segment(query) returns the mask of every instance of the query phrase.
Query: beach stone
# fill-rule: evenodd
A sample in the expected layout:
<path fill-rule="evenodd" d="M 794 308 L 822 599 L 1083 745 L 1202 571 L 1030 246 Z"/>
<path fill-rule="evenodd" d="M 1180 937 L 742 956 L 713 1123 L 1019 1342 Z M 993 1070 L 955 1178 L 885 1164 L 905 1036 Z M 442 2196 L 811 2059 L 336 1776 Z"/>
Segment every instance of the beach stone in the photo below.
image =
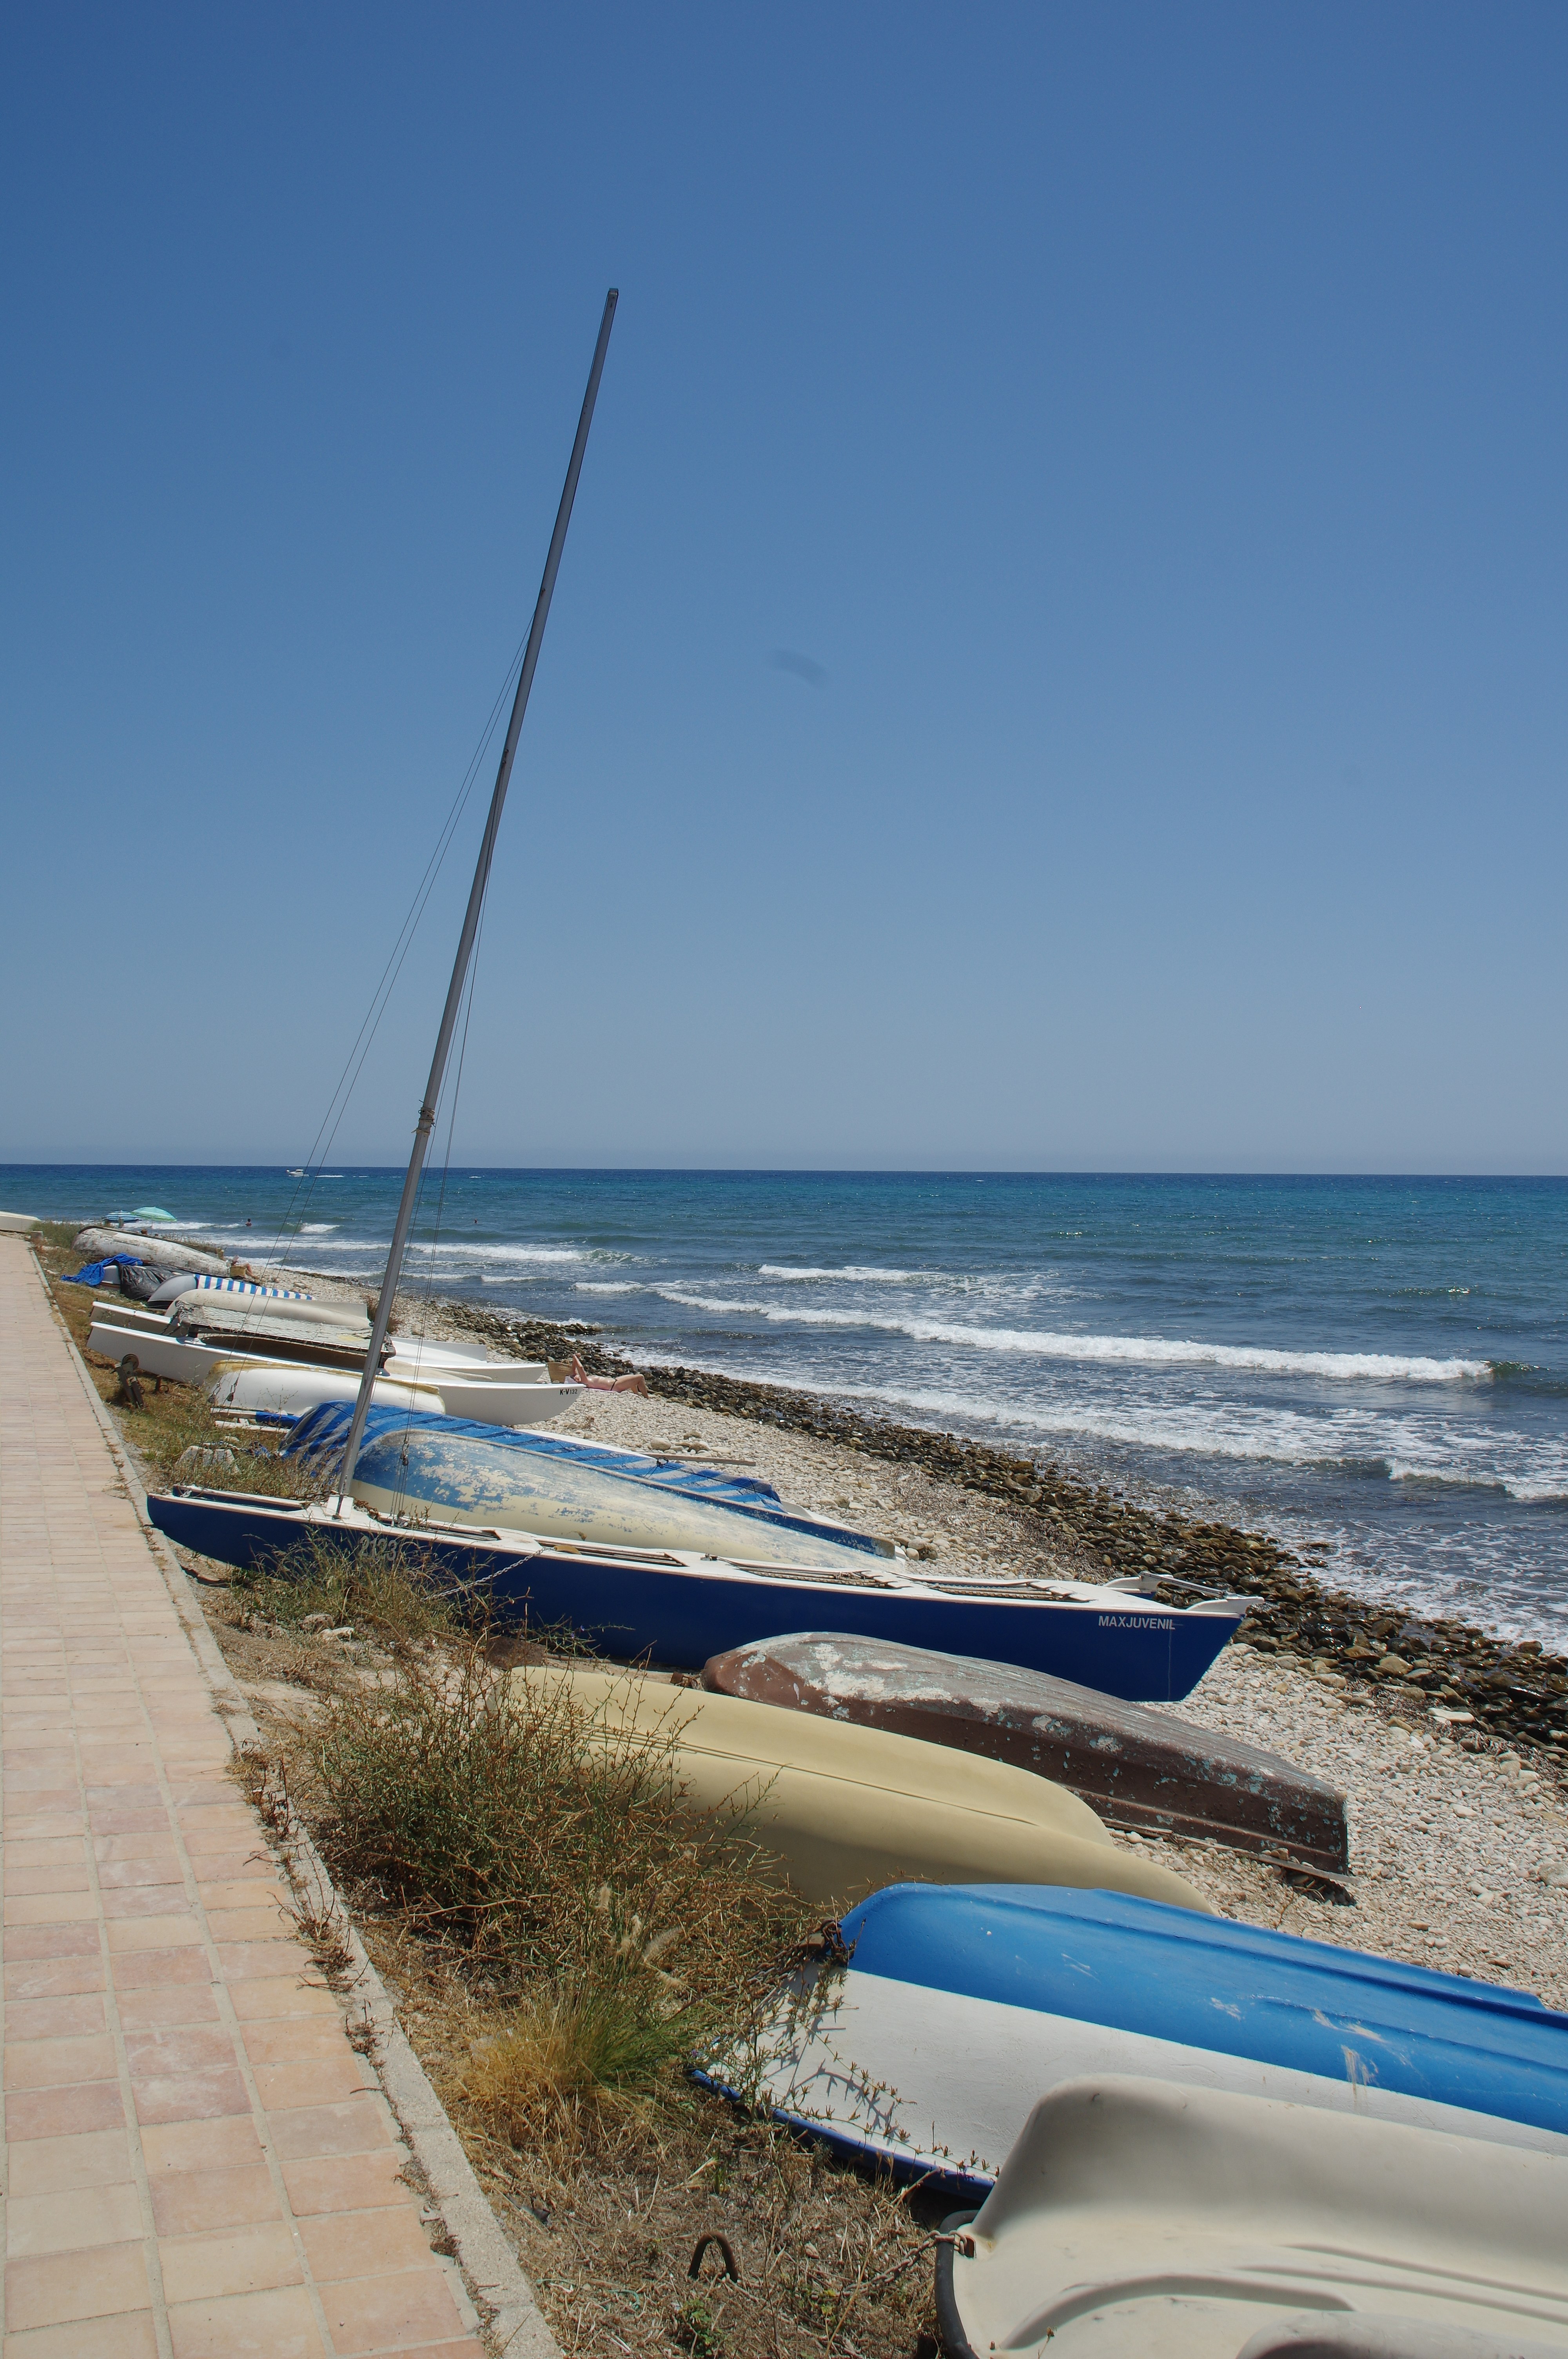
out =
<path fill-rule="evenodd" d="M 1384 1656 L 1374 1665 L 1374 1675 L 1380 1678 L 1405 1678 L 1410 1670 L 1410 1665 L 1397 1654 L 1390 1653 Z"/>

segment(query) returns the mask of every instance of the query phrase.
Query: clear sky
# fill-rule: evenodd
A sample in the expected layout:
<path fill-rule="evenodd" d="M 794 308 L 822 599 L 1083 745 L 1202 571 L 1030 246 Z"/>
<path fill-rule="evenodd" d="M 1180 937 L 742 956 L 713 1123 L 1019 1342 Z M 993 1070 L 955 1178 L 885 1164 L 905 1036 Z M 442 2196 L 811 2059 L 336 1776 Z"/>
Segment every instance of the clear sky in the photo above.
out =
<path fill-rule="evenodd" d="M 0 169 L 5 278 L 1 1157 L 294 1162 L 306 1149 L 532 606 L 605 288 L 622 290 L 598 418 L 496 864 L 458 1122 L 460 1158 L 504 1163 L 1563 1171 L 1568 1166 L 1564 1039 L 1566 12 L 1559 5 L 524 6 L 153 5 L 7 10 Z M 467 814 L 338 1141 L 338 1156 L 395 1162 L 407 1150 L 490 776 Z"/>

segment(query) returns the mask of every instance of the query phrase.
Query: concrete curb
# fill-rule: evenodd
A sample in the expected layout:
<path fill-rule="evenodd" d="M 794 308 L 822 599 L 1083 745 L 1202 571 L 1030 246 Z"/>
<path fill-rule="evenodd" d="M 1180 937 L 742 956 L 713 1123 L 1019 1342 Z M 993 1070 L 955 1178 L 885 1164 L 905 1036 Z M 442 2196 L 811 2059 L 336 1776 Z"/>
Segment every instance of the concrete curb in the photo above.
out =
<path fill-rule="evenodd" d="M 503 2359 L 560 2359 L 559 2349 L 451 2123 L 396 2017 L 395 2008 L 304 1828 L 291 1818 L 278 1843 L 303 1909 L 318 1922 L 330 1921 L 351 1957 L 352 1989 L 363 2006 L 371 2041 L 367 2056 L 426 2182 L 470 2292 L 485 2318 L 485 2332 Z M 146 1490 L 124 1441 L 97 1388 L 40 1270 L 50 1307 L 168 1590 L 179 1620 L 211 1687 L 236 1753 L 265 1751 L 262 1734 L 168 1542 L 150 1522 Z"/>

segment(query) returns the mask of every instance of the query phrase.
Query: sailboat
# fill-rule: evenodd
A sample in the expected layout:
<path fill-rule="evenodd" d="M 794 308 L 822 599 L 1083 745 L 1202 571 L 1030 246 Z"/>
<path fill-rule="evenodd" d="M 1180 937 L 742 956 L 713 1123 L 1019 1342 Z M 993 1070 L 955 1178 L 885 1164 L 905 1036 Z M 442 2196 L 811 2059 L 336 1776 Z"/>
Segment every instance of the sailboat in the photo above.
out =
<path fill-rule="evenodd" d="M 916 1578 L 903 1559 L 885 1564 L 866 1535 L 827 1536 L 740 1504 L 671 1502 L 667 1490 L 623 1469 L 558 1468 L 552 1481 L 524 1481 L 518 1458 L 475 1441 L 472 1425 L 379 1390 L 406 1372 L 387 1363 L 391 1315 L 483 906 L 502 815 L 571 515 L 618 298 L 608 295 L 500 762 L 370 1334 L 356 1349 L 355 1402 L 326 1497 L 306 1503 L 193 1485 L 149 1497 L 152 1521 L 178 1545 L 239 1567 L 272 1563 L 311 1533 L 351 1549 L 395 1537 L 435 1579 L 482 1578 L 499 1612 L 543 1622 L 568 1621 L 610 1652 L 697 1669 L 714 1653 L 805 1625 L 1053 1670 L 1131 1700 L 1170 1701 L 1186 1694 L 1238 1626 L 1249 1601 L 1229 1597 L 1173 1610 L 1152 1597 L 1071 1583 L 1036 1584 L 1003 1574 L 959 1582 Z M 359 1462 L 373 1403 L 406 1419 L 405 1438 L 390 1450 L 380 1432 L 363 1480 Z M 453 1410 L 461 1380 L 427 1360 L 420 1375 Z M 323 1347 L 294 1344 L 295 1364 L 323 1366 Z M 496 1382 L 481 1377 L 479 1419 Z"/>

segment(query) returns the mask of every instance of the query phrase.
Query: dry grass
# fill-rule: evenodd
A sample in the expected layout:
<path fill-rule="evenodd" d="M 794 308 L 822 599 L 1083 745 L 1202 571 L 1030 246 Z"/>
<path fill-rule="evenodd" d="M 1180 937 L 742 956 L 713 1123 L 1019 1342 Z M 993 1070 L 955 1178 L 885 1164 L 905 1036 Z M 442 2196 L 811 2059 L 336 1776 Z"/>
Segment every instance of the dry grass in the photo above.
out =
<path fill-rule="evenodd" d="M 723 2359 L 932 2359 L 933 2230 L 953 2198 L 922 2187 L 905 2192 L 684 2082 L 673 2072 L 658 2099 L 588 2099 L 574 2112 L 554 2099 L 556 2135 L 541 2136 L 537 2098 L 514 2127 L 507 2111 L 514 2093 L 506 2066 L 492 2078 L 485 2062 L 517 2027 L 516 2011 L 459 1949 L 420 1938 L 394 1918 L 359 1916 L 360 1931 L 525 2269 L 567 2359 L 669 2359 L 676 2350 Z M 731 2281 L 710 2244 L 693 2278 L 690 2264 L 704 2238 L 724 2236 L 740 2274 Z"/>
<path fill-rule="evenodd" d="M 350 1548 L 335 1543 L 325 1531 L 312 1530 L 265 1571 L 234 1570 L 228 1585 L 234 1610 L 243 1618 L 287 1631 L 299 1631 L 307 1625 L 337 1628 L 346 1625 L 395 1651 L 439 1637 L 460 1638 L 469 1626 L 484 1627 L 482 1593 L 456 1582 L 436 1588 L 424 1580 L 404 1547 L 392 1538 Z"/>

